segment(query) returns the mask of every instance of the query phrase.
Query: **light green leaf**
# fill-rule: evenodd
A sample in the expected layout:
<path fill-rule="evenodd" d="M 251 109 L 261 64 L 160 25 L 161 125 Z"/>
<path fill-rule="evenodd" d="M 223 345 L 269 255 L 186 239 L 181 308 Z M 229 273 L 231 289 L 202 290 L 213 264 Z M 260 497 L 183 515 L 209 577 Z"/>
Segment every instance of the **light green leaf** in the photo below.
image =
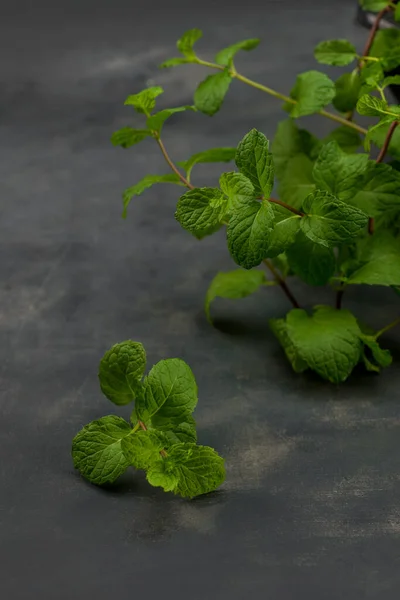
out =
<path fill-rule="evenodd" d="M 400 84 L 400 75 L 395 75 L 393 76 L 389 76 L 384 79 L 382 84 L 382 88 L 385 88 L 389 86 L 394 85 L 399 86 Z M 400 8 L 400 5 L 398 5 L 399 6 Z"/>
<path fill-rule="evenodd" d="M 326 144 L 331 141 L 335 141 L 343 151 L 349 154 L 355 153 L 357 149 L 361 146 L 362 141 L 360 136 L 357 131 L 353 130 L 346 126 L 340 126 L 332 131 L 324 140 Z"/>
<path fill-rule="evenodd" d="M 338 111 L 345 113 L 354 110 L 358 101 L 361 88 L 361 82 L 359 74 L 355 71 L 351 73 L 346 73 L 340 76 L 335 82 L 336 94 L 333 100 L 333 104 Z"/>
<path fill-rule="evenodd" d="M 117 405 L 124 405 L 129 403 L 134 399 L 144 373 L 146 365 L 146 354 L 143 345 L 140 343 L 129 340 L 116 344 L 107 351 L 100 362 L 98 375 L 102 392 L 110 401 Z"/>
<path fill-rule="evenodd" d="M 313 242 L 300 231 L 294 244 L 286 250 L 286 254 L 291 270 L 301 279 L 309 285 L 316 286 L 322 286 L 326 285 L 335 272 L 336 261 L 333 249 Z"/>
<path fill-rule="evenodd" d="M 293 369 L 297 373 L 301 373 L 308 369 L 308 365 L 299 355 L 287 332 L 287 325 L 285 319 L 271 319 L 269 322 L 270 328 L 281 345 Z"/>
<path fill-rule="evenodd" d="M 254 200 L 256 194 L 253 186 L 250 180 L 246 176 L 241 173 L 235 172 L 222 173 L 219 181 L 221 189 L 228 197 L 230 206 L 233 207 Z"/>
<path fill-rule="evenodd" d="M 114 146 L 122 146 L 123 148 L 127 148 L 136 144 L 140 142 L 146 138 L 152 135 L 150 130 L 136 130 L 130 127 L 126 127 L 117 131 L 112 134 L 111 141 Z"/>
<path fill-rule="evenodd" d="M 313 162 L 304 154 L 300 153 L 289 159 L 285 173 L 281 178 L 278 187 L 278 192 L 281 199 L 288 204 L 296 209 L 300 209 L 306 197 L 315 190 L 315 183 L 313 177 Z"/>
<path fill-rule="evenodd" d="M 216 63 L 223 66 L 231 66 L 234 58 L 237 52 L 241 50 L 249 51 L 255 49 L 259 45 L 260 41 L 259 39 L 249 39 L 237 43 L 230 46 L 222 50 L 216 55 L 215 60 Z"/>
<path fill-rule="evenodd" d="M 342 39 L 334 40 L 323 41 L 316 46 L 314 53 L 314 55 L 317 61 L 321 63 L 336 66 L 345 66 L 354 61 L 357 57 L 357 53 L 353 44 L 346 40 Z"/>
<path fill-rule="evenodd" d="M 165 61 L 159 65 L 159 68 L 168 68 L 184 64 L 195 62 L 193 59 L 189 58 L 175 57 L 177 58 L 172 58 Z"/>
<path fill-rule="evenodd" d="M 385 116 L 390 113 L 388 104 L 383 99 L 372 96 L 368 94 L 365 94 L 358 100 L 356 108 L 358 113 L 365 116 Z"/>
<path fill-rule="evenodd" d="M 290 159 L 299 154 L 303 154 L 312 160 L 318 155 L 320 141 L 307 131 L 298 128 L 292 119 L 285 119 L 278 124 L 276 135 L 272 144 L 272 148 L 275 170 L 279 179 L 282 179 L 288 168 Z"/>
<path fill-rule="evenodd" d="M 211 323 L 210 306 L 216 297 L 224 298 L 236 299 L 246 297 L 256 292 L 261 286 L 274 283 L 268 282 L 263 271 L 255 270 L 248 270 L 238 269 L 230 272 L 221 272 L 216 275 L 212 281 L 208 289 L 205 300 L 205 311 L 209 322 Z"/>
<path fill-rule="evenodd" d="M 174 173 L 171 173 L 163 175 L 149 175 L 145 176 L 142 180 L 133 186 L 126 189 L 123 193 L 123 205 L 124 207 L 122 216 L 126 219 L 127 213 L 127 209 L 133 197 L 141 195 L 145 190 L 151 187 L 155 184 L 160 183 L 170 183 L 179 184 L 181 183 L 179 177 Z"/>
<path fill-rule="evenodd" d="M 186 161 L 178 162 L 178 165 L 185 169 L 187 175 L 190 179 L 191 172 L 194 165 L 201 163 L 229 162 L 235 158 L 236 152 L 236 148 L 230 147 L 224 147 L 220 148 L 216 148 L 208 150 L 195 154 Z"/>
<path fill-rule="evenodd" d="M 250 180 L 254 187 L 256 193 L 263 195 L 268 199 L 272 190 L 274 182 L 274 168 L 272 155 L 269 151 L 269 142 L 265 135 L 253 128 L 241 141 L 238 145 L 235 160 L 240 172 Z"/>
<path fill-rule="evenodd" d="M 315 371 L 322 377 L 333 383 L 339 383 L 345 381 L 359 361 L 361 349 L 360 330 L 356 319 L 348 310 L 336 310 L 327 306 L 316 307 L 311 317 L 303 309 L 295 309 L 289 312 L 286 319 L 288 335 L 300 357 L 306 362 L 311 369 Z"/>
<path fill-rule="evenodd" d="M 400 22 L 400 4 L 397 4 L 395 10 L 394 17 L 395 15 L 395 20 L 398 22 Z"/>
<path fill-rule="evenodd" d="M 375 36 L 373 44 L 370 52 L 370 56 L 376 57 L 381 59 L 385 57 L 390 54 L 392 50 L 396 51 L 399 47 L 400 41 L 400 30 L 396 28 L 379 29 Z"/>
<path fill-rule="evenodd" d="M 74 465 L 86 479 L 95 484 L 99 485 L 114 481 L 125 471 L 129 464 L 122 451 L 121 442 L 125 437 L 131 434 L 131 427 L 124 419 L 111 415 L 92 422 L 85 426 L 74 438 L 72 444 L 72 454 Z"/>
<path fill-rule="evenodd" d="M 161 431 L 167 443 L 167 449 L 172 445 L 179 443 L 196 443 L 197 441 L 196 425 L 193 417 L 189 415 L 185 417 L 185 421 L 180 423 L 177 425 L 173 424 L 157 423 L 157 414 L 153 419 L 157 424 L 157 430 Z"/>
<path fill-rule="evenodd" d="M 381 164 L 370 161 L 365 172 L 361 188 L 353 199 L 352 203 L 363 210 L 371 217 L 377 217 L 381 215 L 389 222 L 400 213 L 400 173 L 387 164 Z"/>
<path fill-rule="evenodd" d="M 225 478 L 224 460 L 211 448 L 204 446 L 198 446 L 194 444 L 177 444 L 170 449 L 167 459 L 161 459 L 151 467 L 147 474 L 148 481 L 153 485 L 162 487 L 166 491 L 171 491 L 183 497 L 191 498 L 213 491 L 221 485 Z"/>
<path fill-rule="evenodd" d="M 185 418 L 192 413 L 197 403 L 197 385 L 193 374 L 189 366 L 182 359 L 167 359 L 159 362 L 153 367 L 144 381 L 143 392 L 136 400 L 136 409 L 139 419 L 146 423 L 151 419 L 156 426 L 178 425 L 187 419 Z"/>
<path fill-rule="evenodd" d="M 291 97 L 298 102 L 294 105 L 288 106 L 291 116 L 295 118 L 315 113 L 331 103 L 336 93 L 335 84 L 328 76 L 323 73 L 316 71 L 309 71 L 298 75 L 295 85 L 290 94 Z"/>
<path fill-rule="evenodd" d="M 303 205 L 303 209 L 306 214 L 300 221 L 301 230 L 309 239 L 326 247 L 331 247 L 341 243 L 347 242 L 358 236 L 368 223 L 368 218 L 366 214 L 357 208 L 348 205 L 338 200 L 332 195 L 327 192 L 322 191 L 318 191 L 309 195 L 306 199 Z"/>
<path fill-rule="evenodd" d="M 275 213 L 275 225 L 273 231 L 271 232 L 269 246 L 267 252 L 266 257 L 271 258 L 275 258 L 287 250 L 295 241 L 300 228 L 300 216 L 294 214 L 283 208 L 278 205 L 272 205 Z"/>
<path fill-rule="evenodd" d="M 166 438 L 163 437 L 163 434 L 155 430 L 151 429 L 146 431 L 140 430 L 122 439 L 121 444 L 122 451 L 129 464 L 134 466 L 137 469 L 148 469 L 151 465 L 159 460 L 160 456 L 160 451 L 164 449 L 166 444 Z"/>
<path fill-rule="evenodd" d="M 345 283 L 352 284 L 365 284 L 372 285 L 393 286 L 400 285 L 400 239 L 393 237 L 388 231 L 378 232 L 372 236 L 359 242 L 359 267 L 352 272 Z"/>
<path fill-rule="evenodd" d="M 369 11 L 374 12 L 379 12 L 385 8 L 390 4 L 390 0 L 359 0 L 359 2 L 362 8 Z"/>
<path fill-rule="evenodd" d="M 182 227 L 197 236 L 202 235 L 219 225 L 223 219 L 228 209 L 228 198 L 217 188 L 196 188 L 187 192 L 178 201 L 175 217 Z"/>
<path fill-rule="evenodd" d="M 370 349 L 374 360 L 379 366 L 384 368 L 390 366 L 392 362 L 392 356 L 389 350 L 382 349 L 379 344 L 375 337 L 371 335 L 361 335 L 360 338 L 363 343 Z"/>
<path fill-rule="evenodd" d="M 362 83 L 372 87 L 373 90 L 379 85 L 380 85 L 384 78 L 384 73 L 382 65 L 380 61 L 376 61 L 365 64 L 360 72 L 360 78 Z"/>
<path fill-rule="evenodd" d="M 194 99 L 195 105 L 198 110 L 210 116 L 214 115 L 220 108 L 229 89 L 232 77 L 228 71 L 222 71 L 214 75 L 210 75 L 200 83 L 195 92 Z"/>
<path fill-rule="evenodd" d="M 250 269 L 260 264 L 265 257 L 269 244 L 270 236 L 274 226 L 275 215 L 270 203 L 264 200 L 261 203 L 256 201 L 235 208 L 232 212 L 227 230 L 227 234 L 228 248 L 235 262 L 245 269 Z"/>
<path fill-rule="evenodd" d="M 142 113 L 149 115 L 155 107 L 157 97 L 164 92 L 163 88 L 158 86 L 154 86 L 146 89 L 137 94 L 128 96 L 124 104 L 133 106 L 137 112 Z"/>
<path fill-rule="evenodd" d="M 183 106 L 169 109 L 165 109 L 155 114 L 148 118 L 146 124 L 148 128 L 153 131 L 161 132 L 164 122 L 171 116 L 176 113 L 181 112 L 188 110 L 197 110 L 192 106 Z"/>
<path fill-rule="evenodd" d="M 368 161 L 368 155 L 364 154 L 358 154 L 350 155 L 341 150 L 337 142 L 332 141 L 323 146 L 314 167 L 313 173 L 313 177 L 319 189 L 329 191 L 340 200 L 345 202 L 350 200 L 355 195 L 361 184 Z"/>
<path fill-rule="evenodd" d="M 196 55 L 193 49 L 194 44 L 203 36 L 201 29 L 194 28 L 185 32 L 181 38 L 177 42 L 177 48 L 185 57 L 190 58 L 195 58 Z"/>

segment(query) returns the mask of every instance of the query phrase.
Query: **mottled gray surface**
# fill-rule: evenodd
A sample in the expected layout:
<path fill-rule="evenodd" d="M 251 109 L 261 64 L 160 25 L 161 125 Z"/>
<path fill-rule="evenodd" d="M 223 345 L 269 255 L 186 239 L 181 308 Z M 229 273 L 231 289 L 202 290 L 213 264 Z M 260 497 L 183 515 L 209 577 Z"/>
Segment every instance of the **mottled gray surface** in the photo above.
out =
<path fill-rule="evenodd" d="M 288 92 L 298 71 L 315 67 L 311 49 L 321 38 L 351 37 L 360 48 L 366 33 L 353 23 L 355 3 L 349 0 L 294 2 L 249 0 L 239 9 L 224 0 L 185 5 L 179 10 L 177 2 L 105 1 L 46 2 L 2 3 L 1 34 L 0 226 L 1 442 L 1 526 L 0 596 L 7 600 L 67 600 L 145 597 L 149 598 L 319 600 L 397 599 L 400 584 L 399 433 L 399 373 L 396 365 L 379 378 L 360 372 L 341 388 L 328 385 L 311 376 L 295 376 L 267 328 L 267 318 L 282 315 L 288 307 L 279 289 L 266 289 L 247 301 L 216 303 L 213 309 L 222 329 L 211 329 L 202 312 L 203 295 L 215 271 L 232 268 L 222 233 L 200 243 L 183 231 L 172 218 L 178 193 L 172 186 L 157 187 L 131 205 L 127 222 L 121 219 L 120 192 L 149 172 L 167 172 L 162 159 L 151 140 L 128 152 L 111 146 L 108 140 L 113 129 L 140 121 L 122 101 L 151 80 L 167 87 L 161 106 L 190 103 L 194 87 L 205 72 L 192 66 L 161 73 L 156 64 L 174 54 L 174 40 L 188 27 L 205 28 L 204 54 L 211 57 L 214 50 L 249 35 L 263 37 L 263 46 L 251 56 L 242 56 L 239 65 L 246 74 Z M 144 342 L 151 364 L 164 357 L 181 356 L 193 367 L 201 391 L 197 414 L 201 442 L 215 445 L 227 460 L 228 478 L 220 492 L 189 503 L 149 487 L 143 477 L 130 473 L 107 491 L 88 485 L 72 470 L 70 439 L 83 424 L 112 410 L 98 390 L 96 371 L 99 358 L 110 345 L 128 337 Z M 272 137 L 282 113 L 276 100 L 235 82 L 221 113 L 213 119 L 195 114 L 179 115 L 165 127 L 165 142 L 176 160 L 215 145 L 233 145 L 253 126 Z M 382 326 L 396 316 L 398 301 L 388 291 L 357 289 L 347 294 L 344 303 L 368 321 Z M 311 299 L 302 285 L 292 286 L 302 302 L 319 303 L 331 298 L 318 288 Z M 220 168 L 198 168 L 194 178 L 198 183 L 215 182 Z M 330 129 L 330 123 L 314 117 L 308 123 L 320 137 Z M 400 359 L 398 332 L 386 336 L 387 344 Z"/>

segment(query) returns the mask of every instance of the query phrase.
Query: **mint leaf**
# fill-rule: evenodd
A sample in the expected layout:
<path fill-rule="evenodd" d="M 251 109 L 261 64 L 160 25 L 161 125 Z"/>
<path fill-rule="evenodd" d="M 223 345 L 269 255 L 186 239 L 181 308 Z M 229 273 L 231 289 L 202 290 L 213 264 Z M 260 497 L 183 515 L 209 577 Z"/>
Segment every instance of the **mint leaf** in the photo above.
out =
<path fill-rule="evenodd" d="M 127 436 L 122 439 L 121 444 L 122 451 L 129 464 L 134 466 L 137 469 L 146 469 L 159 460 L 160 456 L 160 451 L 164 449 L 166 440 L 161 433 L 154 430 L 149 430 L 145 431 L 141 430 Z"/>
<path fill-rule="evenodd" d="M 86 479 L 95 484 L 99 485 L 114 481 L 125 471 L 129 464 L 122 451 L 121 442 L 125 437 L 131 434 L 131 427 L 124 419 L 111 415 L 92 422 L 85 426 L 74 438 L 72 444 L 72 454 L 74 465 Z"/>
<path fill-rule="evenodd" d="M 361 184 L 368 161 L 368 156 L 364 154 L 349 155 L 340 149 L 336 141 L 332 141 L 323 146 L 314 167 L 313 173 L 313 177 L 318 188 L 331 192 L 335 196 L 340 200 L 345 201 L 349 201 L 356 193 Z"/>
<path fill-rule="evenodd" d="M 224 194 L 217 188 L 194 188 L 179 198 L 175 215 L 176 220 L 180 223 L 182 227 L 197 236 L 202 235 L 219 225 L 223 219 L 228 209 L 228 200 Z"/>
<path fill-rule="evenodd" d="M 288 106 L 290 114 L 294 118 L 311 114 L 316 113 L 327 105 L 331 103 L 336 94 L 335 83 L 326 75 L 317 71 L 308 71 L 297 76 L 296 83 L 290 94 L 291 98 L 296 100 L 297 104 Z"/>
<path fill-rule="evenodd" d="M 304 154 L 297 154 L 289 160 L 285 174 L 281 177 L 278 188 L 278 192 L 281 199 L 294 208 L 300 209 L 306 197 L 315 190 L 315 183 L 313 177 L 313 162 Z"/>
<path fill-rule="evenodd" d="M 249 51 L 255 49 L 259 45 L 260 41 L 259 39 L 249 39 L 237 43 L 230 46 L 222 50 L 216 55 L 215 60 L 216 63 L 223 66 L 231 66 L 234 58 L 237 52 L 241 50 Z"/>
<path fill-rule="evenodd" d="M 151 418 L 153 424 L 162 426 L 177 425 L 185 420 L 193 411 L 197 403 L 197 385 L 193 374 L 189 366 L 182 359 L 165 359 L 154 365 L 144 381 L 142 394 L 137 398 L 136 409 L 139 419 L 147 423 Z"/>
<path fill-rule="evenodd" d="M 254 200 L 255 196 L 255 191 L 253 186 L 249 179 L 241 173 L 235 172 L 229 172 L 227 173 L 223 173 L 220 178 L 220 185 L 221 189 L 228 197 L 230 206 L 234 206 Z"/>
<path fill-rule="evenodd" d="M 384 368 L 390 366 L 392 362 L 392 356 L 389 350 L 382 349 L 379 344 L 375 337 L 371 335 L 361 335 L 360 338 L 363 343 L 371 350 L 372 356 L 374 360 L 379 366 Z"/>
<path fill-rule="evenodd" d="M 301 373 L 308 369 L 308 365 L 299 355 L 288 334 L 287 325 L 285 319 L 272 319 L 268 322 L 273 333 L 281 345 L 293 369 L 297 373 Z"/>
<path fill-rule="evenodd" d="M 331 141 L 335 141 L 343 151 L 349 154 L 354 154 L 361 144 L 362 143 L 361 138 L 357 131 L 353 130 L 346 126 L 340 126 L 332 131 L 325 139 L 325 143 L 329 143 Z"/>
<path fill-rule="evenodd" d="M 338 200 L 332 195 L 327 192 L 317 191 L 308 196 L 303 205 L 303 209 L 306 214 L 301 220 L 300 225 L 303 232 L 309 239 L 326 247 L 331 247 L 341 243 L 347 242 L 358 236 L 368 223 L 368 218 L 366 214 L 357 208 L 348 205 Z"/>
<path fill-rule="evenodd" d="M 269 245 L 267 252 L 266 257 L 270 258 L 274 258 L 286 251 L 295 241 L 300 228 L 300 221 L 301 217 L 292 213 L 278 205 L 274 205 L 275 219 L 275 226 L 270 236 Z"/>
<path fill-rule="evenodd" d="M 163 175 L 148 175 L 144 177 L 141 181 L 134 185 L 124 190 L 122 197 L 123 197 L 123 205 L 124 207 L 122 216 L 126 219 L 127 213 L 127 209 L 133 197 L 141 195 L 145 190 L 151 187 L 155 184 L 160 183 L 172 183 L 179 184 L 181 183 L 179 177 L 174 173 L 170 173 Z"/>
<path fill-rule="evenodd" d="M 148 470 L 147 478 L 152 485 L 163 487 L 164 491 L 172 491 L 180 496 L 190 498 L 211 492 L 221 485 L 225 478 L 224 460 L 211 448 L 204 446 L 198 446 L 194 444 L 177 444 L 171 448 L 166 459 L 161 459 Z"/>
<path fill-rule="evenodd" d="M 384 79 L 382 84 L 382 88 L 385 88 L 392 85 L 400 85 L 400 75 L 395 75 L 393 76 L 389 76 Z"/>
<path fill-rule="evenodd" d="M 194 28 L 185 32 L 182 36 L 177 42 L 177 49 L 186 57 L 191 59 L 197 57 L 193 49 L 194 44 L 203 36 L 201 29 Z"/>
<path fill-rule="evenodd" d="M 379 12 L 385 8 L 390 4 L 390 0 L 360 0 L 360 5 L 366 10 L 373 12 Z"/>
<path fill-rule="evenodd" d="M 279 179 L 281 179 L 289 168 L 290 160 L 299 154 L 304 154 L 310 159 L 314 159 L 318 154 L 320 141 L 307 131 L 298 128 L 292 119 L 286 119 L 278 124 L 277 131 L 272 146 L 273 155 L 275 170 Z"/>
<path fill-rule="evenodd" d="M 286 254 L 290 268 L 297 276 L 309 285 L 316 286 L 322 286 L 326 285 L 335 272 L 335 268 L 336 262 L 333 249 L 313 242 L 300 232 L 297 237 L 294 244 L 286 250 Z"/>
<path fill-rule="evenodd" d="M 123 148 L 127 148 L 132 146 L 142 141 L 147 137 L 151 136 L 151 131 L 147 130 L 136 130 L 130 127 L 126 127 L 117 131 L 112 134 L 111 141 L 114 146 L 122 146 Z"/>
<path fill-rule="evenodd" d="M 365 116 L 384 116 L 389 114 L 389 107 L 386 101 L 380 98 L 375 97 L 368 94 L 365 94 L 358 100 L 356 108 L 358 113 Z"/>
<path fill-rule="evenodd" d="M 217 297 L 234 299 L 243 298 L 256 292 L 261 286 L 274 283 L 268 282 L 263 271 L 255 270 L 248 271 L 240 269 L 228 272 L 221 272 L 216 275 L 212 281 L 208 289 L 205 300 L 205 311 L 209 322 L 211 322 L 210 305 Z"/>
<path fill-rule="evenodd" d="M 202 163 L 228 162 L 234 159 L 236 154 L 236 148 L 230 147 L 215 148 L 198 153 L 189 158 L 187 161 L 182 161 L 177 164 L 183 168 L 184 168 L 189 178 L 193 167 L 197 164 Z"/>
<path fill-rule="evenodd" d="M 214 75 L 210 75 L 200 83 L 195 92 L 194 99 L 195 105 L 198 110 L 210 116 L 214 115 L 220 108 L 229 89 L 232 77 L 228 71 L 222 71 Z"/>
<path fill-rule="evenodd" d="M 382 59 L 382 63 L 384 68 L 387 73 L 397 68 L 400 64 L 400 51 L 399 46 L 391 49 L 386 53 Z"/>
<path fill-rule="evenodd" d="M 394 17 L 395 15 L 395 20 L 398 22 L 400 22 L 400 4 L 397 4 L 395 10 Z"/>
<path fill-rule="evenodd" d="M 360 72 L 360 78 L 362 83 L 374 89 L 380 85 L 384 78 L 384 73 L 383 68 L 381 62 L 376 61 L 368 64 L 364 65 Z"/>
<path fill-rule="evenodd" d="M 269 141 L 263 134 L 255 129 L 252 129 L 241 141 L 238 145 L 235 160 L 237 166 L 241 173 L 247 177 L 252 183 L 257 194 L 262 194 L 268 199 L 272 190 L 274 182 L 274 168 L 272 155 L 269 151 Z"/>
<path fill-rule="evenodd" d="M 167 443 L 166 448 L 177 443 L 196 443 L 197 437 L 195 422 L 191 415 L 187 415 L 184 421 L 177 425 L 173 424 L 157 423 L 157 431 L 161 431 Z"/>
<path fill-rule="evenodd" d="M 384 145 L 388 132 L 390 126 L 393 119 L 390 118 L 386 121 L 384 120 L 375 127 L 369 129 L 368 134 L 368 138 L 380 148 Z M 396 158 L 400 158 L 400 127 L 397 127 L 392 137 L 388 150 L 388 154 Z"/>
<path fill-rule="evenodd" d="M 155 114 L 150 117 L 148 117 L 146 125 L 149 130 L 155 131 L 160 134 L 164 123 L 168 118 L 174 114 L 188 110 L 195 110 L 195 107 L 191 106 L 183 106 L 169 109 L 165 109 Z"/>
<path fill-rule="evenodd" d="M 184 64 L 195 62 L 195 61 L 189 58 L 185 58 L 177 57 L 176 58 L 172 58 L 165 61 L 159 65 L 159 68 L 168 68 Z"/>
<path fill-rule="evenodd" d="M 135 398 L 135 394 L 138 389 L 145 370 L 146 362 L 146 354 L 143 345 L 137 342 L 128 340 L 123 342 L 116 344 L 109 350 L 105 354 L 100 362 L 99 369 L 99 376 L 100 386 L 103 393 L 110 401 L 117 405 L 124 405 L 129 403 Z"/>
<path fill-rule="evenodd" d="M 360 259 L 358 268 L 354 270 L 346 282 L 349 284 L 365 284 L 372 285 L 393 286 L 400 285 L 400 239 L 393 236 L 387 231 L 378 232 L 373 236 L 364 240 L 360 240 L 358 246 Z"/>
<path fill-rule="evenodd" d="M 270 235 L 274 226 L 275 215 L 270 203 L 265 200 L 261 202 L 253 201 L 232 210 L 232 212 L 227 230 L 228 249 L 236 263 L 247 270 L 260 264 L 265 257 L 269 244 Z"/>
<path fill-rule="evenodd" d="M 128 96 L 124 104 L 133 106 L 137 112 L 146 114 L 147 115 L 151 113 L 154 108 L 156 103 L 156 99 L 159 95 L 163 93 L 163 88 L 158 86 L 154 86 L 146 89 L 137 94 Z"/>
<path fill-rule="evenodd" d="M 351 73 L 345 73 L 338 78 L 335 83 L 336 93 L 333 99 L 333 104 L 336 109 L 341 112 L 348 112 L 354 110 L 358 101 L 361 88 L 361 82 L 360 77 L 356 71 Z"/>
<path fill-rule="evenodd" d="M 382 59 L 392 52 L 392 50 L 396 50 L 399 48 L 400 36 L 400 30 L 396 28 L 390 28 L 386 29 L 382 29 L 378 30 L 375 36 L 373 44 L 371 49 L 370 56 L 376 57 Z"/>
<path fill-rule="evenodd" d="M 365 172 L 361 188 L 352 200 L 353 204 L 363 209 L 369 216 L 374 217 L 383 216 L 386 222 L 389 222 L 399 215 L 400 211 L 400 173 L 387 164 L 381 164 L 370 161 Z"/>
<path fill-rule="evenodd" d="M 336 66 L 345 66 L 354 61 L 357 57 L 357 53 L 353 44 L 346 40 L 342 39 L 334 40 L 323 41 L 317 45 L 314 51 L 314 55 L 317 61 L 321 63 Z"/>
<path fill-rule="evenodd" d="M 289 312 L 286 319 L 288 335 L 300 357 L 306 362 L 311 369 L 315 371 L 322 377 L 333 383 L 339 383 L 345 381 L 359 361 L 361 349 L 359 326 L 354 316 L 347 310 L 338 310 L 325 306 L 315 307 L 314 313 L 311 317 L 303 309 L 295 309 Z"/>

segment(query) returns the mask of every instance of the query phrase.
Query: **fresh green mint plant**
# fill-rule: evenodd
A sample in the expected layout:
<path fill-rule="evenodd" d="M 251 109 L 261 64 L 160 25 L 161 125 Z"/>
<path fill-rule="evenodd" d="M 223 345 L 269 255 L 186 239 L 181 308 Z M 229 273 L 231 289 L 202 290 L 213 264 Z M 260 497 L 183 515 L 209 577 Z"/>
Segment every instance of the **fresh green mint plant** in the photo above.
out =
<path fill-rule="evenodd" d="M 398 293 L 400 282 L 400 106 L 391 104 L 388 87 L 400 83 L 400 76 L 388 76 L 400 63 L 400 29 L 378 30 L 382 18 L 391 11 L 400 22 L 400 2 L 384 0 L 361 0 L 362 7 L 379 13 L 364 48 L 360 53 L 351 42 L 343 39 L 323 41 L 315 48 L 315 59 L 321 64 L 348 68 L 334 81 L 316 68 L 300 74 L 288 96 L 245 77 L 237 70 L 234 61 L 239 51 L 251 51 L 259 45 L 258 38 L 242 41 L 220 51 L 212 62 L 202 59 L 195 48 L 203 33 L 197 29 L 188 30 L 176 44 L 181 56 L 165 61 L 163 68 L 189 63 L 208 67 L 214 71 L 199 84 L 194 94 L 194 104 L 155 112 L 156 100 L 163 91 L 161 87 L 151 87 L 127 98 L 126 102 L 146 119 L 142 130 L 126 127 L 114 133 L 112 142 L 125 148 L 149 138 L 157 143 L 170 169 L 168 174 L 148 175 L 123 193 L 124 217 L 132 199 L 156 183 L 170 183 L 187 188 L 177 202 L 176 220 L 198 240 L 225 228 L 228 247 L 233 260 L 241 268 L 216 275 L 207 291 L 205 306 L 209 321 L 211 303 L 217 298 L 242 298 L 268 285 L 279 285 L 294 308 L 284 317 L 271 320 L 271 328 L 296 373 L 311 369 L 327 380 L 337 383 L 345 380 L 360 361 L 368 370 L 377 371 L 391 364 L 391 354 L 380 347 L 380 335 L 400 322 L 400 317 L 378 332 L 363 324 L 349 310 L 341 309 L 344 292 L 356 285 L 386 286 Z M 168 153 L 162 140 L 162 128 L 167 118 L 186 110 L 195 110 L 210 116 L 219 111 L 234 79 L 280 99 L 289 117 L 279 123 L 272 145 L 262 132 L 253 129 L 240 140 L 236 148 L 224 147 L 204 150 L 176 164 Z M 302 308 L 290 289 L 290 279 L 295 275 L 311 287 L 331 285 L 336 299 L 331 306 L 317 306 L 310 312 Z M 222 173 L 217 186 L 198 188 L 192 181 L 192 172 L 197 163 L 236 161 L 236 169 Z M 298 119 L 312 113 L 328 118 L 337 125 L 326 138 L 320 140 L 296 123 Z M 373 125 L 356 123 L 355 116 L 374 118 Z M 259 266 L 267 267 L 273 277 L 269 280 Z M 326 109 L 332 104 L 335 111 Z M 275 188 L 279 197 L 272 195 Z"/>
<path fill-rule="evenodd" d="M 197 385 L 190 367 L 179 358 L 158 361 L 145 378 L 146 354 L 142 344 L 129 340 L 115 345 L 105 354 L 100 363 L 99 372 L 100 387 L 105 396 L 115 405 L 120 406 L 135 402 L 129 422 L 119 416 L 109 415 L 88 424 L 75 436 L 72 445 L 72 454 L 74 465 L 87 480 L 98 485 L 115 481 L 130 465 L 139 470 L 144 470 L 149 483 L 181 496 L 191 498 L 215 490 L 225 479 L 224 460 L 210 447 L 198 445 L 195 422 L 192 415 L 197 403 Z"/>

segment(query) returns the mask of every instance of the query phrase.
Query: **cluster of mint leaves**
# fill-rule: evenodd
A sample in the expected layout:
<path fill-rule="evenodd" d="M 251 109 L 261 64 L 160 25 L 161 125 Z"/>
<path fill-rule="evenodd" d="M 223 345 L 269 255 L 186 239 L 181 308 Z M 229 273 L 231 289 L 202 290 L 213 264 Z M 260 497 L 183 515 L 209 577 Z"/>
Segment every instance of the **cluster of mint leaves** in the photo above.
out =
<path fill-rule="evenodd" d="M 104 395 L 117 406 L 122 406 L 135 402 L 129 422 L 119 416 L 109 415 L 88 424 L 73 438 L 72 453 L 74 465 L 87 480 L 98 485 L 114 482 L 130 466 L 145 471 L 149 483 L 186 498 L 192 498 L 215 490 L 225 479 L 224 460 L 210 447 L 198 445 L 195 422 L 192 415 L 197 403 L 197 385 L 190 367 L 181 359 L 168 359 L 157 362 L 145 378 L 146 356 L 143 344 L 129 340 L 115 345 L 105 354 L 100 363 L 99 372 L 100 387 Z"/>
<path fill-rule="evenodd" d="M 160 66 L 164 68 L 191 63 L 209 67 L 217 71 L 202 80 L 195 91 L 193 105 L 154 111 L 162 87 L 149 87 L 124 102 L 146 117 L 145 129 L 127 127 L 114 133 L 112 143 L 126 148 L 149 137 L 156 140 L 172 172 L 161 175 L 149 175 L 123 193 L 124 217 L 131 199 L 155 183 L 171 183 L 188 188 L 178 199 L 175 217 L 183 228 L 200 240 L 225 228 L 228 248 L 233 260 L 241 268 L 215 275 L 206 295 L 205 310 L 211 323 L 210 305 L 217 298 L 243 298 L 268 285 L 280 285 L 294 308 L 284 318 L 271 320 L 271 327 L 296 373 L 311 369 L 327 380 L 337 383 L 345 380 L 360 361 L 368 370 L 377 371 L 391 363 L 390 353 L 380 348 L 378 340 L 381 334 L 400 321 L 396 320 L 379 332 L 375 332 L 342 307 L 343 293 L 354 285 L 389 286 L 398 294 L 400 287 L 400 106 L 391 104 L 388 92 L 391 85 L 400 85 L 400 76 L 387 74 L 400 66 L 400 29 L 379 29 L 379 21 L 389 12 L 400 22 L 400 3 L 383 0 L 360 0 L 363 8 L 377 12 L 377 21 L 363 50 L 359 52 L 350 41 L 342 39 L 323 41 L 315 48 L 314 55 L 319 64 L 351 68 L 334 81 L 323 72 L 314 69 L 300 74 L 288 96 L 240 75 L 234 63 L 237 52 L 256 49 L 259 39 L 244 40 L 220 51 L 212 62 L 201 59 L 194 47 L 203 35 L 199 29 L 188 30 L 176 44 L 181 56 L 166 61 Z M 187 160 L 173 163 L 161 138 L 163 124 L 168 118 L 185 110 L 194 110 L 212 116 L 220 109 L 234 79 L 279 98 L 289 117 L 279 123 L 272 144 L 262 132 L 252 129 L 233 147 L 212 148 L 195 154 Z M 293 275 L 311 286 L 332 286 L 336 297 L 332 307 L 315 306 L 311 314 L 302 309 L 288 286 Z M 217 186 L 198 188 L 190 181 L 195 164 L 234 161 L 237 169 L 222 173 Z M 297 118 L 316 113 L 332 120 L 337 126 L 322 140 L 296 124 Z M 375 118 L 373 124 L 359 125 L 354 116 Z M 260 265 L 272 272 L 272 279 L 267 278 Z M 336 112 L 326 110 L 332 104 Z"/>

